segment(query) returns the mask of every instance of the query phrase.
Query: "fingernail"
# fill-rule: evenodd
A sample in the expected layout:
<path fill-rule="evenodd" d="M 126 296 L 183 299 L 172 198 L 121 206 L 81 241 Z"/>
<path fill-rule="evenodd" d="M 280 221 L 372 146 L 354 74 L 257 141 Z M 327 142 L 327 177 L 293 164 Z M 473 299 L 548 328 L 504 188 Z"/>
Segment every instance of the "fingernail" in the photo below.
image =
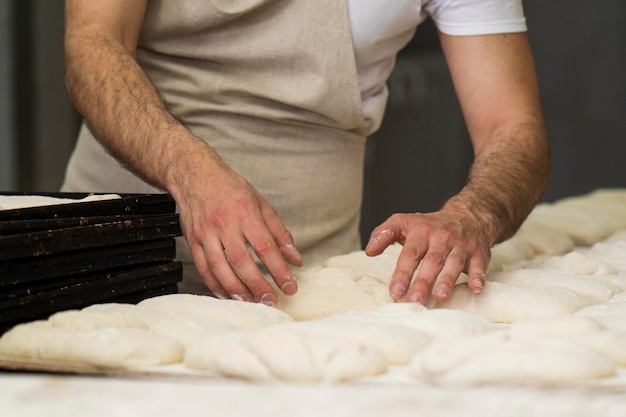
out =
<path fill-rule="evenodd" d="M 276 297 L 271 293 L 265 293 L 261 298 L 261 302 L 265 305 L 272 307 L 276 305 Z"/>
<path fill-rule="evenodd" d="M 406 292 L 406 288 L 403 284 L 399 282 L 395 282 L 392 286 L 390 291 L 392 298 L 397 299 L 402 298 Z"/>
<path fill-rule="evenodd" d="M 292 295 L 296 293 L 297 291 L 297 283 L 294 281 L 289 281 L 284 284 L 283 285 L 281 289 L 284 294 L 288 295 Z"/>
<path fill-rule="evenodd" d="M 426 301 L 425 296 L 418 292 L 413 292 L 415 293 L 411 293 L 407 298 L 408 301 L 411 302 L 419 303 L 420 304 L 425 305 Z"/>
<path fill-rule="evenodd" d="M 295 245 L 291 244 L 288 244 L 281 246 L 280 249 L 282 253 L 286 258 L 296 262 L 297 263 L 301 263 L 303 262 L 303 258 L 302 256 L 295 246 Z"/>
<path fill-rule="evenodd" d="M 482 280 L 479 278 L 475 278 L 471 280 L 472 285 L 471 285 L 473 293 L 479 293 L 484 287 L 484 285 L 483 280 Z"/>
<path fill-rule="evenodd" d="M 248 302 L 252 302 L 255 300 L 254 299 L 251 295 L 246 293 L 247 294 L 233 294 L 232 293 L 231 298 L 235 300 Z"/>
<path fill-rule="evenodd" d="M 434 291 L 434 295 L 435 295 L 439 298 L 447 299 L 451 293 L 451 289 L 448 285 L 442 284 L 436 287 Z"/>

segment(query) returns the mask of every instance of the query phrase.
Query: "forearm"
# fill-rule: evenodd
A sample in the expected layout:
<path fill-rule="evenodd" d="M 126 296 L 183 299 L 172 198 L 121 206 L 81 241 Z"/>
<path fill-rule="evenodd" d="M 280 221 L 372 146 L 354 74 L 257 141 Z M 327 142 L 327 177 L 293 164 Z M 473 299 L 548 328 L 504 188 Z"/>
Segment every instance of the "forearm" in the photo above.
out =
<path fill-rule="evenodd" d="M 193 161 L 202 162 L 207 170 L 211 164 L 222 165 L 221 159 L 204 143 L 196 138 L 170 114 L 153 85 L 132 56 L 117 40 L 104 34 L 94 33 L 89 34 L 79 31 L 66 33 L 66 58 L 68 91 L 75 106 L 85 119 L 94 135 L 117 160 L 143 179 L 156 186 L 174 193 L 181 187 L 181 181 L 186 181 L 184 173 Z"/>
<path fill-rule="evenodd" d="M 483 225 L 491 244 L 502 241 L 512 236 L 541 197 L 547 184 L 549 167 L 548 154 L 548 145 L 543 121 L 539 118 L 531 121 L 521 122 L 494 132 L 493 136 L 477 153 L 469 175 L 467 183 L 461 191 L 444 205 L 443 209 L 467 208 L 476 217 L 476 221 Z"/>

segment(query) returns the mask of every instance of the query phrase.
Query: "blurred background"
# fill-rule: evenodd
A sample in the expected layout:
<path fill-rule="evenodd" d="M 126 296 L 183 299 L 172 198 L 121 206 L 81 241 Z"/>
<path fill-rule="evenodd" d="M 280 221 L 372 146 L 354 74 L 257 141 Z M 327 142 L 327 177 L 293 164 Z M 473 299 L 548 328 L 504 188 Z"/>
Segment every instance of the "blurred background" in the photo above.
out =
<path fill-rule="evenodd" d="M 551 144 L 551 179 L 543 201 L 550 201 L 604 187 L 626 187 L 626 1 L 606 0 L 591 3 L 583 0 L 525 0 L 524 4 Z M 364 235 L 393 212 L 428 211 L 436 209 L 463 185 L 472 157 L 471 148 L 432 23 L 420 27 L 414 40 L 400 55 L 390 82 L 390 99 L 383 126 L 368 142 L 366 163 L 362 231 Z M 62 182 L 65 165 L 73 147 L 80 119 L 70 104 L 65 91 L 63 56 L 63 0 L 0 0 L 0 191 L 56 191 Z"/>

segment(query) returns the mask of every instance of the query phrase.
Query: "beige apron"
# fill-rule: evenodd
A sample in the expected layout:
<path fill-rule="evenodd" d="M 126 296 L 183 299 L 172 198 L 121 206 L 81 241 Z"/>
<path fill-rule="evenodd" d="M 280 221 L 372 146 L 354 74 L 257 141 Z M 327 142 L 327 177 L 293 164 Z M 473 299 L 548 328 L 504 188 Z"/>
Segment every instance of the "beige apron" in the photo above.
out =
<path fill-rule="evenodd" d="M 149 2 L 140 39 L 137 59 L 166 101 L 169 109 L 198 137 L 203 139 L 218 152 L 233 169 L 243 175 L 273 206 L 294 236 L 296 245 L 303 254 L 306 268 L 315 265 L 331 256 L 360 249 L 359 227 L 365 135 L 370 134 L 371 124 L 363 115 L 346 1 L 330 0 L 241 0 L 153 0 Z M 67 191 L 115 192 L 159 192 L 123 168 L 104 151 L 84 126 L 69 164 L 63 189 Z M 207 293 L 206 289 L 195 273 L 186 244 L 179 241 L 179 258 L 185 262 L 185 279 L 179 290 L 186 292 Z"/>

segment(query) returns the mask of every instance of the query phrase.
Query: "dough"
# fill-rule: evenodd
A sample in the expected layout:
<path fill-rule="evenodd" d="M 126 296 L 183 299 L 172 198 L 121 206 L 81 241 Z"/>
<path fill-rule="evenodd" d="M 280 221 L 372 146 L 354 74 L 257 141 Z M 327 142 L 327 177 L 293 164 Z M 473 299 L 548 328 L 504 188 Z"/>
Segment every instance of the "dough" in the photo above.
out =
<path fill-rule="evenodd" d="M 562 231 L 531 220 L 526 220 L 521 226 L 514 236 L 532 248 L 536 254 L 545 255 L 559 255 L 573 250 L 575 246 L 574 240 L 566 233 Z"/>
<path fill-rule="evenodd" d="M 367 256 L 364 251 L 356 251 L 348 254 L 331 257 L 322 265 L 326 268 L 342 268 L 349 269 L 360 275 L 366 275 L 374 277 L 388 285 L 394 270 L 400 253 L 402 249 L 401 245 L 396 243 L 387 247 L 383 253 L 375 257 Z"/>
<path fill-rule="evenodd" d="M 578 212 L 600 220 L 610 225 L 613 230 L 617 230 L 626 228 L 626 203 L 603 197 L 599 193 L 594 196 L 587 195 L 564 198 L 555 202 L 554 206 L 559 209 L 565 209 Z"/>
<path fill-rule="evenodd" d="M 146 299 L 137 304 L 140 309 L 163 312 L 173 314 L 182 314 L 202 317 L 213 321 L 218 320 L 239 329 L 255 329 L 271 325 L 288 322 L 293 322 L 293 318 L 278 309 L 258 303 L 252 303 L 235 300 L 223 300 L 207 296 L 187 294 L 172 294 Z"/>
<path fill-rule="evenodd" d="M 574 251 L 561 256 L 554 256 L 543 260 L 535 265 L 534 267 L 558 270 L 581 275 L 614 275 L 618 273 L 617 269 L 616 269 L 607 263 L 583 254 L 579 252 Z"/>
<path fill-rule="evenodd" d="M 600 330 L 592 330 L 585 332 L 572 333 L 558 336 L 575 343 L 592 348 L 604 354 L 610 358 L 619 366 L 626 366 L 626 333 L 622 331 Z"/>
<path fill-rule="evenodd" d="M 584 296 L 592 303 L 602 303 L 606 302 L 622 290 L 606 282 L 596 280 L 589 276 L 577 275 L 562 271 L 521 268 L 523 269 L 518 269 L 494 273 L 487 276 L 487 280 L 517 287 L 537 288 L 554 287 L 571 290 Z"/>
<path fill-rule="evenodd" d="M 290 297 L 279 293 L 277 308 L 293 317 L 296 321 L 317 319 L 356 310 L 372 310 L 383 304 L 394 302 L 388 292 L 388 284 L 372 276 L 361 274 L 351 269 L 334 267 L 316 267 L 297 275 L 298 281 L 298 292 Z"/>
<path fill-rule="evenodd" d="M 224 376 L 240 378 L 253 381 L 333 382 L 384 373 L 389 365 L 380 352 L 348 338 L 326 337 L 304 329 L 296 330 L 294 324 L 285 324 L 244 332 L 229 332 L 205 337 L 188 348 L 184 360 L 185 365 L 191 368 L 216 372 Z"/>
<path fill-rule="evenodd" d="M 587 346 L 563 339 L 539 337 L 513 337 L 505 331 L 496 331 L 488 333 L 470 336 L 463 339 L 462 343 L 452 343 L 436 342 L 417 354 L 410 366 L 411 375 L 445 385 L 472 385 L 502 383 L 526 383 L 565 384 L 615 375 L 617 366 L 609 357 Z"/>
<path fill-rule="evenodd" d="M 107 303 L 93 305 L 85 308 L 78 314 L 72 317 L 70 322 L 60 323 L 60 319 L 68 317 L 66 312 L 59 313 L 51 318 L 54 325 L 61 326 L 69 326 L 77 330 L 93 326 L 93 323 L 103 323 L 110 327 L 140 327 L 147 328 L 152 332 L 177 339 L 187 346 L 207 334 L 222 332 L 236 329 L 236 327 L 215 317 L 208 317 L 204 316 L 147 309 L 128 304 Z M 130 323 L 136 323 L 131 326 Z"/>
<path fill-rule="evenodd" d="M 184 355 L 184 346 L 177 340 L 152 333 L 144 329 L 122 328 L 104 328 L 82 331 L 76 331 L 69 328 L 55 327 L 46 321 L 36 321 L 15 326 L 0 338 L 0 354 L 15 357 L 74 362 L 112 368 L 127 368 L 176 363 L 181 361 Z"/>
<path fill-rule="evenodd" d="M 94 311 L 67 310 L 53 314 L 48 320 L 52 326 L 57 327 L 70 329 L 76 331 L 86 331 L 107 328 L 128 328 L 147 329 L 148 327 L 144 321 L 134 315 L 128 314 L 121 314 L 115 315 Z"/>
<path fill-rule="evenodd" d="M 430 343 L 430 338 L 424 334 L 404 325 L 390 321 L 386 323 L 381 322 L 350 320 L 339 316 L 335 316 L 324 319 L 297 323 L 293 327 L 294 331 L 303 331 L 315 336 L 354 341 L 380 352 L 391 365 L 400 365 L 408 363 L 415 353 Z"/>
<path fill-rule="evenodd" d="M 626 273 L 626 241 L 617 241 L 613 242 L 599 242 L 593 245 L 589 250 L 583 253 L 589 256 L 608 263 L 618 270 Z"/>
<path fill-rule="evenodd" d="M 514 236 L 509 239 L 494 246 L 491 250 L 491 261 L 497 265 L 501 265 L 505 269 L 509 266 L 518 264 L 523 261 L 530 259 L 535 255 L 535 253 L 531 246 L 515 236 Z"/>
<path fill-rule="evenodd" d="M 626 301 L 616 301 L 612 302 L 606 303 L 589 306 L 582 309 L 575 313 L 576 315 L 583 316 L 591 317 L 606 316 L 626 316 Z"/>
<path fill-rule="evenodd" d="M 494 324 L 481 316 L 458 310 L 442 309 L 429 310 L 419 304 L 407 303 L 397 303 L 383 306 L 371 312 L 352 312 L 337 317 L 337 319 L 367 323 L 395 323 L 404 325 L 432 339 L 441 339 L 452 340 L 463 336 L 491 331 L 495 329 Z"/>
<path fill-rule="evenodd" d="M 0 196 L 0 210 L 8 210 L 13 209 L 34 207 L 76 203 L 114 199 L 118 199 L 122 197 L 116 194 L 115 194 L 106 194 L 102 195 L 90 195 L 80 199 L 61 198 L 36 195 L 6 195 Z"/>
<path fill-rule="evenodd" d="M 540 288 L 518 288 L 496 282 L 486 281 L 482 293 L 475 294 L 465 285 L 457 285 L 450 299 L 444 303 L 432 301 L 430 306 L 434 308 L 447 308 L 461 310 L 480 315 L 496 323 L 512 323 L 520 320 L 536 318 L 561 316 L 571 314 L 590 304 L 589 300 L 580 294 L 565 288 L 550 287 Z"/>
<path fill-rule="evenodd" d="M 518 336 L 543 335 L 556 335 L 587 332 L 604 329 L 602 324 L 592 318 L 580 316 L 562 316 L 558 317 L 553 317 L 518 321 L 510 325 L 508 329 L 511 335 Z"/>
<path fill-rule="evenodd" d="M 528 216 L 528 220 L 542 225 L 560 230 L 566 233 L 573 239 L 576 244 L 587 245 L 595 243 L 604 239 L 613 233 L 614 229 L 611 225 L 604 221 L 589 214 L 570 207 L 558 207 L 552 204 L 546 203 L 542 203 L 537 205 Z"/>

